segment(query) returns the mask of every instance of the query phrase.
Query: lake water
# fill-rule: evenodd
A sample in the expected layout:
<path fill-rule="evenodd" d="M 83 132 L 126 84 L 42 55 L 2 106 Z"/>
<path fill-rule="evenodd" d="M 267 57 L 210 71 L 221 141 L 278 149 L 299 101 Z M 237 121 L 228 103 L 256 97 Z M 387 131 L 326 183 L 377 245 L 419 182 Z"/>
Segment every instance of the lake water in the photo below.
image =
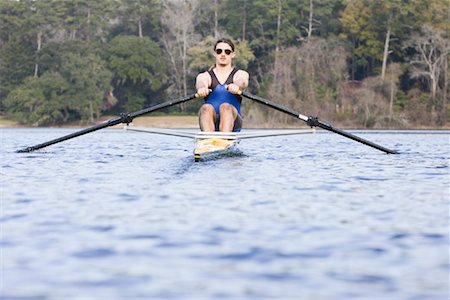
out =
<path fill-rule="evenodd" d="M 1 299 L 316 299 L 449 299 L 449 132 L 360 132 L 355 134 L 402 153 L 398 155 L 389 155 L 332 133 L 328 133 L 243 140 L 234 154 L 195 163 L 192 157 L 192 141 L 181 138 L 122 131 L 118 129 L 104 129 L 30 153 L 18 154 L 15 150 L 44 142 L 69 133 L 76 129 L 1 129 Z"/>

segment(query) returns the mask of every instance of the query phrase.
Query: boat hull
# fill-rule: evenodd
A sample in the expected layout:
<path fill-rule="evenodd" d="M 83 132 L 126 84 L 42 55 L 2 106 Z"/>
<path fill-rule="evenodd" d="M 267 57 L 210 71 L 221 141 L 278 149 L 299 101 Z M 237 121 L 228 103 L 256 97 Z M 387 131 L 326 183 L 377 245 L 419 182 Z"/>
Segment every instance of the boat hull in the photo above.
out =
<path fill-rule="evenodd" d="M 202 138 L 200 139 L 196 139 L 195 143 L 194 154 L 194 161 L 198 161 L 202 158 L 208 156 L 220 154 L 230 151 L 238 144 L 239 140 L 235 139 L 213 138 Z"/>

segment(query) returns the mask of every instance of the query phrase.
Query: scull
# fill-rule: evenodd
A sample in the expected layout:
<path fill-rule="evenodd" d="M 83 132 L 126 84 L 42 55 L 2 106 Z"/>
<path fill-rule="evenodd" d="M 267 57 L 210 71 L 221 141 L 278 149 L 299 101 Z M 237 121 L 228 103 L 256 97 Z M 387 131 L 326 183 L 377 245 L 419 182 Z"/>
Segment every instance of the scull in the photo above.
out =
<path fill-rule="evenodd" d="M 198 94 L 193 94 L 172 100 L 149 107 L 143 109 L 132 113 L 124 113 L 115 118 L 82 130 L 39 144 L 17 150 L 18 153 L 26 153 L 38 150 L 48 146 L 90 133 L 98 130 L 117 125 L 122 123 L 126 124 L 130 124 L 133 120 L 135 118 L 164 108 L 183 103 L 199 98 Z M 241 92 L 242 96 L 282 112 L 292 116 L 303 121 L 312 128 L 314 127 L 318 127 L 328 131 L 336 133 L 340 135 L 389 154 L 398 154 L 399 152 L 382 146 L 335 127 L 328 123 L 321 120 L 316 116 L 306 116 L 286 107 L 255 95 L 250 94 L 246 92 Z M 239 135 L 239 139 L 246 138 L 266 136 L 272 136 L 265 133 L 262 135 Z M 224 140 L 230 140 L 223 137 L 217 137 Z"/>

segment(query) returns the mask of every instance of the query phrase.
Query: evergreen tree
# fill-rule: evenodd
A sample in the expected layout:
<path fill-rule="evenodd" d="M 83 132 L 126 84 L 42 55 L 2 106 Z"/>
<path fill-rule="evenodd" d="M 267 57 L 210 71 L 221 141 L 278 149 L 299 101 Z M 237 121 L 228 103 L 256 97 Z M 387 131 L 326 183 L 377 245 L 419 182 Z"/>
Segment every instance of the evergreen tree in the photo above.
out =
<path fill-rule="evenodd" d="M 147 98 L 161 89 L 166 78 L 166 65 L 164 60 L 161 60 L 162 55 L 161 50 L 157 44 L 146 37 L 128 36 L 117 36 L 108 44 L 107 51 L 107 59 L 109 68 L 114 74 L 114 78 L 113 82 L 116 95 L 120 98 L 120 103 L 124 105 L 126 110 L 130 111 L 142 108 L 146 104 L 150 104 L 152 101 L 146 101 Z"/>

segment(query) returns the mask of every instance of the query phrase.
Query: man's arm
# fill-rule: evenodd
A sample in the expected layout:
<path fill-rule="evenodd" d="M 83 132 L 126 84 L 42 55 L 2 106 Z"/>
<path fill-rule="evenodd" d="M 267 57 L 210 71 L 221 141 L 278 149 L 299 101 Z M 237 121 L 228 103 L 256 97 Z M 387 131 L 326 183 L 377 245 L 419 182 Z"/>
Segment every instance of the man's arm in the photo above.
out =
<path fill-rule="evenodd" d="M 202 72 L 204 73 L 200 73 L 196 78 L 196 85 L 197 93 L 200 97 L 204 97 L 207 96 L 210 92 L 209 85 L 210 87 L 211 81 L 210 83 L 211 79 L 210 76 L 208 72 Z"/>
<path fill-rule="evenodd" d="M 228 85 L 227 87 L 228 91 L 234 94 L 236 94 L 240 92 L 238 91 L 243 91 L 248 87 L 249 79 L 249 75 L 246 71 L 242 70 L 238 70 L 233 77 L 233 83 Z"/>

